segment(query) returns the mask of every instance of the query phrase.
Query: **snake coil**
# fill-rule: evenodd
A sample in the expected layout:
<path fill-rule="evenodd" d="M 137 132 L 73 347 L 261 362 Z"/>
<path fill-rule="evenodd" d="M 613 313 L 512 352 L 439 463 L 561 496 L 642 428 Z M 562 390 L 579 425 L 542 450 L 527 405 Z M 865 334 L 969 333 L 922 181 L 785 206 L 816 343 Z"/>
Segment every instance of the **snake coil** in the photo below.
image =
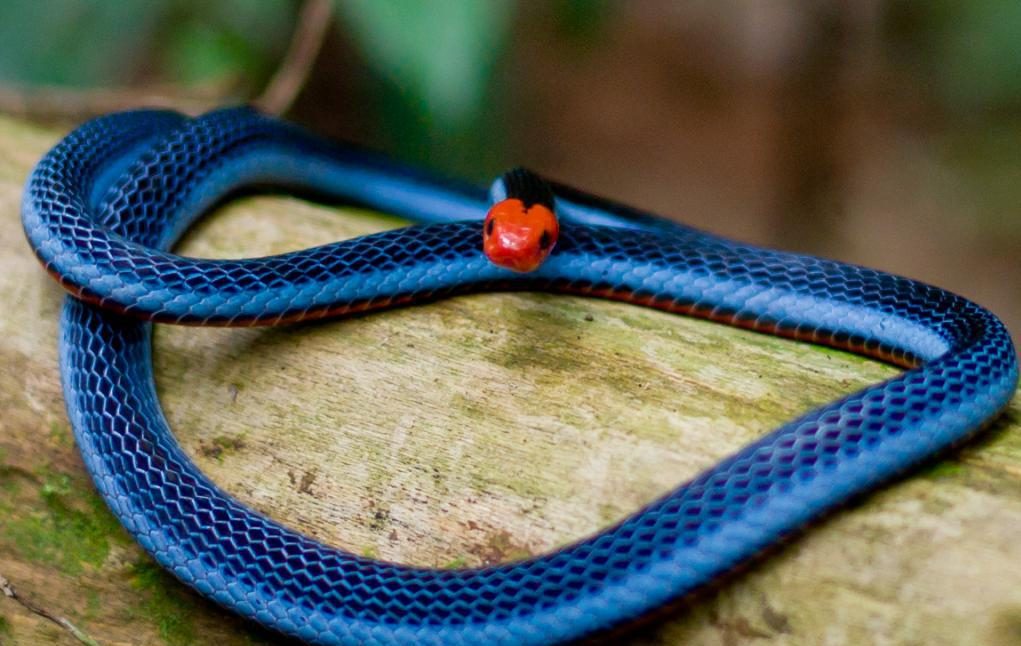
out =
<path fill-rule="evenodd" d="M 40 262 L 74 295 L 63 307 L 60 340 L 61 373 L 67 408 L 86 467 L 112 511 L 140 544 L 177 577 L 211 599 L 270 628 L 319 644 L 541 644 L 564 641 L 620 626 L 720 576 L 822 513 L 969 436 L 1006 406 L 1018 380 L 1017 358 L 1007 330 L 989 311 L 947 291 L 870 269 L 731 242 L 553 184 L 563 228 L 555 251 L 534 273 L 516 274 L 488 263 L 481 250 L 481 219 L 489 203 L 484 192 L 430 177 L 357 150 L 323 142 L 294 127 L 239 107 L 188 119 L 170 112 L 136 111 L 103 117 L 80 126 L 44 157 L 30 176 L 23 200 L 23 227 Z M 269 325 L 413 303 L 454 294 L 498 289 L 538 290 L 605 297 L 666 309 L 878 357 L 910 368 L 898 376 L 829 404 L 785 424 L 611 528 L 546 555 L 493 567 L 449 571 L 405 566 L 360 557 L 309 539 L 241 505 L 203 476 L 178 446 L 160 408 L 153 381 L 149 321 L 212 325 Z M 179 257 L 167 251 L 192 221 L 233 191 L 251 186 L 312 190 L 426 223 L 280 256 L 245 260 L 204 260 Z M 498 199 L 507 189 L 498 181 L 492 192 Z"/>

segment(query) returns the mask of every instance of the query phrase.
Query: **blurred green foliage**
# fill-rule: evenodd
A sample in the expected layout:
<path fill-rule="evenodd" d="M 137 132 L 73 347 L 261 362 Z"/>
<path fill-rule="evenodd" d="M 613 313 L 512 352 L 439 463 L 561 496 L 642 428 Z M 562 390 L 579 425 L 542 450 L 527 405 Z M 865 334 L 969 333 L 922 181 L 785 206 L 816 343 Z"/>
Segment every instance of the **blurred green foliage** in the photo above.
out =
<path fill-rule="evenodd" d="M 268 74 L 286 46 L 296 6 L 285 0 L 217 0 L 213 3 L 196 0 L 9 0 L 0 4 L 0 82 L 20 86 L 53 85 L 84 88 L 118 86 L 136 82 L 159 83 L 184 86 L 214 82 L 237 82 L 254 88 Z"/>
<path fill-rule="evenodd" d="M 299 5 L 298 0 L 6 0 L 0 4 L 0 83 L 19 86 L 56 85 L 81 88 L 147 82 L 186 87 L 214 83 L 232 83 L 239 87 L 240 96 L 251 95 L 266 81 L 287 46 Z M 430 122 L 454 126 L 472 121 L 481 110 L 506 45 L 514 16 L 515 0 L 346 0 L 335 2 L 335 26 L 358 47 L 366 64 Z M 1010 0 L 931 1 L 889 0 L 883 3 L 886 27 L 884 35 L 892 59 L 928 81 L 945 107 L 968 114 L 1021 104 L 1021 2 Z M 598 26 L 608 13 L 608 0 L 556 0 L 548 5 L 564 37 L 590 41 L 599 38 Z"/>
<path fill-rule="evenodd" d="M 446 0 L 438 2 L 423 2 L 419 0 L 396 0 L 392 2 L 378 2 L 374 0 L 352 0 L 337 3 L 342 28 L 348 28 L 373 67 L 418 102 L 431 118 L 451 125 L 470 121 L 483 99 L 494 64 L 503 51 L 511 13 L 510 0 Z"/>
<path fill-rule="evenodd" d="M 240 78 L 247 81 L 252 89 L 258 89 L 263 79 L 272 73 L 289 40 L 289 30 L 294 21 L 295 5 L 284 0 L 218 0 L 214 2 L 189 0 L 162 0 L 171 6 L 164 20 L 160 36 L 167 44 L 159 60 L 159 67 L 169 80 L 191 85 L 218 79 Z"/>
<path fill-rule="evenodd" d="M 22 84 L 55 84 L 85 87 L 103 83 L 128 81 L 129 71 L 124 63 L 137 58 L 148 46 L 147 40 L 156 25 L 156 17 L 144 0 L 129 1 L 121 3 L 83 3 L 70 0 L 56 0 L 52 2 L 6 2 L 0 10 L 0 76 L 4 81 Z"/>
<path fill-rule="evenodd" d="M 513 13 L 511 0 L 393 0 L 385 3 L 374 0 L 352 0 L 336 3 L 338 28 L 353 41 L 376 80 L 370 91 L 374 96 L 379 132 L 386 148 L 401 157 L 475 179 L 488 178 L 504 164 L 499 153 L 504 149 L 498 85 L 491 82 L 507 45 Z"/>
<path fill-rule="evenodd" d="M 47 86 L 83 88 L 163 85 L 169 93 L 211 89 L 226 102 L 254 98 L 267 82 L 287 49 L 300 7 L 300 0 L 5 0 L 0 3 L 0 86 L 17 88 Z M 373 116 L 374 138 L 396 155 L 481 179 L 503 166 L 505 97 L 514 80 L 501 77 L 511 68 L 513 26 L 521 0 L 335 0 L 334 33 L 354 50 L 370 81 L 360 88 L 373 102 L 364 109 Z M 1015 145 L 1021 124 L 1021 2 L 1010 0 L 931 1 L 887 0 L 881 4 L 884 60 L 927 94 L 926 100 L 957 123 L 950 146 L 953 157 L 972 172 L 981 193 L 1001 202 L 1004 208 L 1012 206 L 1021 160 Z M 611 0 L 552 0 L 540 6 L 554 23 L 553 37 L 574 45 L 578 55 L 598 47 L 615 5 Z"/>
<path fill-rule="evenodd" d="M 84 88 L 146 82 L 188 87 L 210 83 L 234 82 L 250 93 L 265 82 L 290 39 L 298 3 L 286 0 L 42 0 L 8 0 L 0 6 L 0 81 L 20 86 L 55 85 Z M 434 2 L 419 0 L 352 0 L 336 3 L 336 27 L 348 33 L 374 71 L 400 90 L 400 94 L 430 120 L 451 126 L 471 122 L 483 99 L 496 61 L 501 54 L 512 15 L 512 0 L 442 0 Z"/>
<path fill-rule="evenodd" d="M 986 112 L 1000 112 L 1005 107 L 1021 107 L 1021 3 L 1016 0 L 970 0 L 966 2 L 939 0 L 921 3 L 910 0 L 897 0 L 889 3 L 886 38 L 893 60 L 906 66 L 912 76 L 930 84 L 938 101 L 960 119 Z"/>
<path fill-rule="evenodd" d="M 300 3 L 293 0 L 8 0 L 0 4 L 0 84 L 17 88 L 60 86 L 73 88 L 120 87 L 136 84 L 165 86 L 169 91 L 188 92 L 197 88 L 217 88 L 226 101 L 252 99 L 267 82 L 283 56 L 293 33 Z M 380 116 L 376 127 L 395 154 L 422 162 L 431 161 L 437 148 L 443 148 L 446 170 L 468 170 L 480 177 L 496 168 L 491 156 L 500 134 L 488 102 L 495 65 L 502 55 L 513 16 L 512 0 L 392 0 L 349 0 L 335 3 L 334 22 L 342 37 L 354 45 L 377 81 L 368 91 L 378 104 L 367 109 Z M 489 135 L 478 139 L 485 128 Z"/>
<path fill-rule="evenodd" d="M 942 111 L 942 118 L 953 125 L 939 138 L 944 158 L 968 186 L 978 208 L 968 215 L 972 225 L 985 236 L 1021 236 L 1021 218 L 1017 216 L 1021 168 L 1021 43 L 1021 3 L 1016 0 L 971 0 L 967 2 L 936 0 L 926 3 L 898 0 L 891 3 L 887 13 L 885 41 L 892 61 L 906 71 L 906 75 L 930 93 L 929 100 Z"/>

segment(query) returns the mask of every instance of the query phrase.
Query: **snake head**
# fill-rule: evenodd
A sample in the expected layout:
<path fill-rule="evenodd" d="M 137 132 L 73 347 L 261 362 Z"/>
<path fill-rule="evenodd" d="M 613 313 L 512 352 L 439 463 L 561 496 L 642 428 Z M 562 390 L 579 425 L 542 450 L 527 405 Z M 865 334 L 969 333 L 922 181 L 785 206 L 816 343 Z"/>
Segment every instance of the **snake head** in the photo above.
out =
<path fill-rule="evenodd" d="M 559 234 L 559 224 L 555 214 L 553 193 L 548 184 L 536 175 L 524 169 L 516 169 L 504 175 L 503 184 L 506 191 L 506 198 L 497 202 L 490 208 L 483 225 L 483 250 L 490 261 L 499 266 L 518 272 L 532 272 L 545 261 L 556 244 Z"/>

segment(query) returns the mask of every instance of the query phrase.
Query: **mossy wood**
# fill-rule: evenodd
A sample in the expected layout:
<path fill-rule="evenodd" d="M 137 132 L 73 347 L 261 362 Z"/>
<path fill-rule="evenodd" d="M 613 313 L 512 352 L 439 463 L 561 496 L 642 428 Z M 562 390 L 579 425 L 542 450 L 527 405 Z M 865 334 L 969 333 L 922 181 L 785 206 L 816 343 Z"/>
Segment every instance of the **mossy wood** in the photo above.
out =
<path fill-rule="evenodd" d="M 622 304 L 537 294 L 473 295 L 354 319 L 280 329 L 209 330 L 160 326 L 155 336 L 158 387 L 170 421 L 184 450 L 223 488 L 249 505 L 323 541 L 373 557 L 420 565 L 454 567 L 490 564 L 546 552 L 614 522 L 796 414 L 896 373 L 894 368 L 846 354 Z M 1021 401 L 1017 398 L 1005 417 L 976 441 L 820 522 L 750 568 L 626 639 L 632 644 L 1021 644 Z M 22 237 L 18 213 L 22 186 L 30 167 L 59 135 L 0 119 L 0 538 L 0 573 L 24 600 L 68 621 L 98 644 L 271 644 L 279 640 L 203 600 L 161 570 L 123 531 L 97 496 L 79 458 L 64 412 L 57 371 L 56 334 L 62 291 L 38 266 Z M 393 218 L 314 205 L 286 197 L 251 197 L 235 202 L 204 222 L 180 248 L 188 254 L 221 257 L 275 253 L 396 226 Z M 0 644 L 77 644 L 72 633 L 0 594 Z"/>

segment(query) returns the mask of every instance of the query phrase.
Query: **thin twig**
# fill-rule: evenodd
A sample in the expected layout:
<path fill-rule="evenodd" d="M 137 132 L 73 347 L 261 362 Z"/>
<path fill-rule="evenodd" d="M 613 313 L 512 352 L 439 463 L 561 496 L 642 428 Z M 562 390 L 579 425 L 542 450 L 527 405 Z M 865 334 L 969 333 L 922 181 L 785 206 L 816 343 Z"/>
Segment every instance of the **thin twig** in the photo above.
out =
<path fill-rule="evenodd" d="M 288 51 L 276 72 L 262 93 L 254 102 L 257 107 L 268 114 L 279 115 L 287 111 L 294 101 L 304 85 L 321 48 L 331 21 L 332 11 L 332 0 L 306 0 L 301 9 Z"/>
<path fill-rule="evenodd" d="M 78 628 L 66 618 L 55 615 L 18 595 L 14 588 L 4 576 L 0 574 L 0 593 L 16 602 L 30 612 L 56 624 L 68 632 L 81 643 L 87 646 L 99 646 L 101 645 L 85 632 Z"/>

